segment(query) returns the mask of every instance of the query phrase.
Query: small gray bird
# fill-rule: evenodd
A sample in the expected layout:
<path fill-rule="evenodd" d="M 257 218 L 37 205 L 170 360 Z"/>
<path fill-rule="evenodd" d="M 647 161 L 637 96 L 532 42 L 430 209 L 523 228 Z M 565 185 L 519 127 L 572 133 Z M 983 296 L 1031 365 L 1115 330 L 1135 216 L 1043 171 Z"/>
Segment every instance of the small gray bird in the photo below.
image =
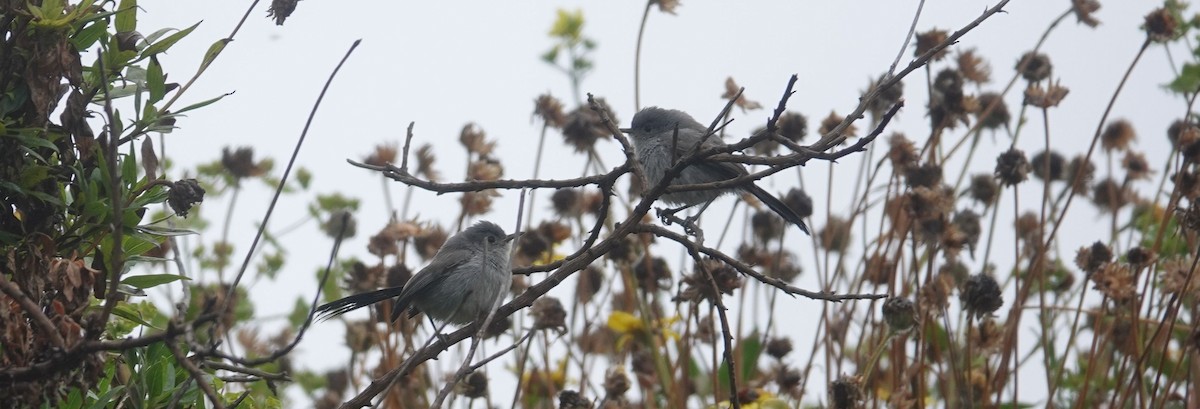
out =
<path fill-rule="evenodd" d="M 636 155 L 644 170 L 649 186 L 657 185 L 676 161 L 686 156 L 707 132 L 708 127 L 701 124 L 685 112 L 655 107 L 646 107 L 633 116 L 630 128 L 620 130 L 631 136 Z M 751 182 L 732 188 L 665 193 L 661 198 L 669 204 L 683 206 L 667 212 L 672 213 L 697 204 L 703 204 L 697 215 L 702 212 L 715 198 L 738 189 L 751 193 L 773 211 L 809 235 L 809 230 L 800 216 L 780 200 Z M 678 176 L 671 181 L 671 185 L 686 185 L 719 182 L 749 174 L 744 166 L 738 163 L 705 160 L 686 167 Z M 714 134 L 705 139 L 701 150 L 725 145 Z"/>
<path fill-rule="evenodd" d="M 391 318 L 394 322 L 408 308 L 410 317 L 415 316 L 417 311 L 424 312 L 429 318 L 456 324 L 466 324 L 490 312 L 494 303 L 511 284 L 511 267 L 509 261 L 511 242 L 518 234 L 507 235 L 501 227 L 488 221 L 481 221 L 448 239 L 435 255 L 429 264 L 416 273 L 403 287 L 393 287 L 346 297 L 320 306 L 316 309 L 324 319 L 395 297 Z"/>

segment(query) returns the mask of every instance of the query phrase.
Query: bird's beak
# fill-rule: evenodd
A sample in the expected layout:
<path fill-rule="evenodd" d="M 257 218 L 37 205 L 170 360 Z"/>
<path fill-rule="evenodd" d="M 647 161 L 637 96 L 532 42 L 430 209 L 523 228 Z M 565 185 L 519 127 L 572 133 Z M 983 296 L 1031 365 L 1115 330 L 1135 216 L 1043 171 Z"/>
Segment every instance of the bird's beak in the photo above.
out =
<path fill-rule="evenodd" d="M 619 128 L 618 130 L 622 132 L 627 134 L 632 132 L 632 128 Z"/>
<path fill-rule="evenodd" d="M 515 232 L 504 237 L 503 239 L 503 243 L 508 243 L 520 236 L 523 233 L 519 232 Z"/>

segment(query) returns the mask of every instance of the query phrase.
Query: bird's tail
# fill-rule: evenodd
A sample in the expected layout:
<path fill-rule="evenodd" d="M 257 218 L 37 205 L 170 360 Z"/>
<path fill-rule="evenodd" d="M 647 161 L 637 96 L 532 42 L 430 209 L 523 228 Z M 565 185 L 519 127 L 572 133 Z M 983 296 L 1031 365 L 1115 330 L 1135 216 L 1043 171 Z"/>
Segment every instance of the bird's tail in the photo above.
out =
<path fill-rule="evenodd" d="M 384 300 L 399 296 L 402 291 L 402 287 L 394 287 L 348 296 L 325 304 L 318 307 L 316 311 L 322 320 L 326 320 L 353 310 L 371 305 Z"/>
<path fill-rule="evenodd" d="M 762 202 L 769 208 L 784 219 L 800 228 L 806 234 L 811 235 L 808 227 L 799 215 L 782 201 L 760 187 L 750 184 L 744 188 Z"/>

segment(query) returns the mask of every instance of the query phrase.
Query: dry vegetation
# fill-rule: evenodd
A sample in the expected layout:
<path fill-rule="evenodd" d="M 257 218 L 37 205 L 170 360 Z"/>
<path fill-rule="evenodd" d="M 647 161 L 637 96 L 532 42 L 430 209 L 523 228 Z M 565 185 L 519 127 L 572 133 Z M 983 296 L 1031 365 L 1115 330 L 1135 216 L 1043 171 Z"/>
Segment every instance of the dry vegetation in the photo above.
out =
<path fill-rule="evenodd" d="M 61 33 L 36 25 L 47 20 L 5 5 L 4 90 L 27 89 L 26 99 L 4 106 L 5 135 L 0 140 L 0 291 L 0 400 L 13 406 L 112 407 L 280 405 L 277 388 L 296 384 L 317 408 L 450 406 L 595 408 L 740 407 L 1191 408 L 1200 407 L 1200 286 L 1195 283 L 1200 221 L 1200 124 L 1190 106 L 1200 89 L 1200 61 L 1187 60 L 1165 90 L 1183 96 L 1177 122 L 1162 125 L 1173 147 L 1166 158 L 1135 150 L 1136 130 L 1116 112 L 1096 113 L 1089 142 L 1068 153 L 1051 150 L 1049 120 L 1072 97 L 1038 42 L 1014 64 L 988 62 L 986 40 L 970 39 L 970 29 L 990 21 L 1006 0 L 954 31 L 914 29 L 910 54 L 875 78 L 852 112 L 815 119 L 788 109 L 795 76 L 777 101 L 753 102 L 731 78 L 723 85 L 727 104 L 712 126 L 730 144 L 680 158 L 673 171 L 707 158 L 748 164 L 751 180 L 836 160 L 826 189 L 794 187 L 780 197 L 816 228 L 802 249 L 787 245 L 799 232 L 747 196 L 724 225 L 706 222 L 706 234 L 690 235 L 654 215 L 655 199 L 670 190 L 715 188 L 644 186 L 628 141 L 617 129 L 632 116 L 580 91 L 592 64 L 582 14 L 561 12 L 551 31 L 554 47 L 542 57 L 570 78 L 578 105 L 541 94 L 532 107 L 542 131 L 531 178 L 514 178 L 494 151 L 499 142 L 475 125 L 465 124 L 459 138 L 468 163 L 442 163 L 410 126 L 404 143 L 384 143 L 353 164 L 380 175 L 392 220 L 381 226 L 358 226 L 356 199 L 308 192 L 311 175 L 288 164 L 280 177 L 249 148 L 226 150 L 221 159 L 196 170 L 196 178 L 166 182 L 151 138 L 175 124 L 171 106 L 188 85 L 164 83 L 153 39 L 126 47 L 128 20 L 79 39 L 98 20 L 117 19 L 99 7 L 49 10 L 72 19 Z M 291 353 L 312 321 L 313 305 L 349 294 L 404 284 L 455 230 L 481 218 L 521 220 L 510 297 L 485 329 L 475 324 L 435 338 L 424 317 L 388 322 L 389 305 L 340 319 L 351 358 L 344 368 L 319 374 L 294 362 Z M 258 231 L 262 246 L 238 260 L 227 234 L 239 193 L 252 178 L 276 187 L 276 199 L 311 200 L 310 215 L 334 243 L 329 263 L 318 276 L 323 293 L 298 301 L 289 330 L 265 336 L 240 283 L 252 262 L 267 281 L 284 267 L 283 231 Z M 1199 25 L 1184 6 L 1171 1 L 1146 13 L 1143 44 L 1129 70 L 1153 47 L 1187 40 Z M 540 173 L 543 147 L 558 136 L 586 162 L 587 176 L 550 180 Z M 455 220 L 417 219 L 416 188 L 459 198 Z M 1092 244 L 1065 242 L 1068 214 L 1099 209 L 1107 215 Z M 807 296 L 805 318 L 819 321 L 816 332 L 801 340 L 780 329 L 797 313 L 776 305 L 782 296 Z M 745 139 L 722 132 L 732 108 L 770 110 L 770 120 Z M 213 229 L 202 217 L 182 218 L 205 192 L 228 199 L 225 223 Z M 178 282 L 171 311 L 127 295 L 130 287 L 147 288 Z M 1043 40 L 1068 18 L 1092 27 L 1098 2 L 1077 0 L 1045 30 Z M 365 259 L 337 257 L 342 238 L 369 232 Z M 833 174 L 854 186 L 845 209 L 829 208 Z M 888 128 L 892 117 L 924 118 L 925 132 L 902 134 Z M 495 215 L 494 202 L 520 196 L 522 215 Z M 78 50 L 96 46 L 109 58 L 83 68 Z M 53 43 L 57 58 L 13 57 L 14 50 L 40 50 Z M 600 146 L 624 151 L 620 163 L 601 164 Z M 467 180 L 447 182 L 438 169 L 464 167 Z M 928 106 L 905 106 L 904 92 L 925 92 Z M 674 1 L 648 1 L 645 12 L 673 12 Z M 62 98 L 65 110 L 56 124 L 44 106 Z M 273 14 L 281 24 L 296 5 L 276 2 Z M 154 273 L 122 278 L 126 265 L 142 265 Z M 818 277 L 819 289 L 796 286 L 801 273 Z M 970 173 L 969 164 L 994 161 L 992 172 Z M 403 202 L 391 203 L 393 182 L 403 183 Z M 146 94 L 131 111 L 124 96 Z M 202 238 L 185 243 L 185 229 L 198 230 Z M 122 123 L 121 109 L 144 115 Z M 1122 97 L 1123 78 L 1113 91 L 1112 102 Z M 477 354 L 471 340 L 487 339 Z M 987 137 L 1006 147 L 993 152 Z M 1002 213 L 1016 223 L 996 223 Z"/>

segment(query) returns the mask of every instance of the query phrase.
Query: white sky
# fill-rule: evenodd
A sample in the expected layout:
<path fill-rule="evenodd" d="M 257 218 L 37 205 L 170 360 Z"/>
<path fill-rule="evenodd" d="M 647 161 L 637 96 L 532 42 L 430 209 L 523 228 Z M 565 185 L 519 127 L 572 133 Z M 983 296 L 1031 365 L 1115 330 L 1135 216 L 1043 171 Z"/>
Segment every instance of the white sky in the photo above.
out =
<path fill-rule="evenodd" d="M 401 141 L 408 122 L 416 121 L 414 144 L 434 143 L 441 173 L 449 180 L 461 180 L 464 154 L 457 137 L 465 122 L 475 122 L 499 142 L 498 153 L 510 178 L 529 177 L 540 124 L 531 120 L 534 98 L 545 91 L 569 101 L 571 92 L 567 78 L 538 58 L 553 42 L 546 36 L 557 8 L 582 9 L 587 20 L 583 32 L 597 42 L 594 71 L 583 82 L 582 90 L 606 98 L 624 124 L 633 116 L 633 48 L 644 3 L 632 1 L 557 1 L 356 2 L 304 0 L 282 28 L 264 17 L 268 2 L 260 3 L 236 38 L 177 106 L 236 91 L 234 95 L 179 120 L 179 129 L 167 136 L 168 154 L 181 169 L 219 158 L 222 146 L 253 146 L 258 154 L 272 156 L 280 172 L 324 80 L 354 39 L 364 40 L 335 81 L 315 120 L 298 163 L 315 172 L 315 192 L 341 192 L 364 200 L 358 216 L 359 235 L 343 246 L 343 255 L 373 260 L 365 251 L 366 239 L 386 221 L 378 176 L 346 164 L 345 159 L 360 159 L 380 142 Z M 886 70 L 900 47 L 916 6 L 916 1 L 684 1 L 674 16 L 652 11 L 646 31 L 642 63 L 642 103 L 684 110 L 706 123 L 722 108 L 723 80 L 732 75 L 745 88 L 747 97 L 773 107 L 792 73 L 801 76 L 789 107 L 809 116 L 810 142 L 817 123 L 832 110 L 848 113 L 871 78 Z M 1070 93 L 1060 108 L 1051 111 L 1052 146 L 1069 156 L 1083 152 L 1118 81 L 1142 42 L 1141 20 L 1159 1 L 1105 1 L 1097 15 L 1103 25 L 1093 30 L 1068 17 L 1043 47 Z M 139 24 L 145 34 L 162 27 L 183 28 L 203 19 L 199 28 L 161 59 L 170 81 L 182 82 L 191 75 L 209 44 L 230 34 L 247 2 L 179 0 L 146 0 Z M 1167 147 L 1165 129 L 1186 110 L 1182 101 L 1160 89 L 1173 72 L 1161 45 L 1149 49 L 1114 108 L 1113 118 L 1128 117 L 1141 137 L 1137 145 L 1160 171 Z M 993 67 L 992 91 L 1004 86 L 1020 54 L 1031 49 L 1049 22 L 1069 6 L 1070 1 L 1014 0 L 1006 9 L 963 38 L 956 50 L 977 46 Z M 311 224 L 283 238 L 290 251 L 287 268 L 276 282 L 261 282 L 252 291 L 260 317 L 289 313 L 297 296 L 310 298 L 315 288 L 314 270 L 323 265 L 330 244 Z M 316 324 L 299 348 L 301 367 L 329 369 L 348 359 L 339 324 Z M 992 1 L 929 0 L 917 31 L 935 27 L 952 31 L 976 18 Z M 924 74 L 919 71 L 905 81 L 908 104 L 891 127 L 921 141 L 926 132 Z M 269 199 L 267 190 L 254 188 L 240 198 L 233 231 L 240 260 Z M 542 175 L 578 177 L 582 158 L 551 133 Z M 458 196 L 417 192 L 414 212 L 448 222 L 456 216 Z M 824 226 L 826 165 L 815 163 L 804 170 L 807 187 L 818 200 L 814 228 Z M 1061 248 L 1068 252 L 1106 235 L 1106 227 L 1090 233 L 1086 227 L 1064 234 Z M 515 221 L 516 193 L 503 196 L 489 218 L 510 229 Z M 736 109 L 731 133 L 740 137 L 762 124 L 768 110 L 743 115 Z M 1033 116 L 1018 145 L 1031 155 L 1041 149 L 1041 116 Z M 976 172 L 992 172 L 997 146 L 1007 146 L 1007 137 L 997 137 L 970 166 Z M 304 216 L 304 204 L 284 202 L 271 223 L 278 228 Z M 802 351 L 817 317 L 785 326 Z M 817 311 L 818 301 L 781 297 L 776 311 Z M 760 183 L 774 192 L 796 185 L 795 172 L 784 172 Z M 843 214 L 852 185 L 846 183 L 833 187 L 833 212 Z M 1098 222 L 1098 211 L 1087 208 L 1073 210 L 1075 227 Z M 622 157 L 617 144 L 603 141 L 597 146 L 611 166 Z M 204 203 L 206 216 L 216 223 L 226 203 L 215 200 Z M 996 254 L 1011 254 L 1011 236 L 997 235 Z M 796 284 L 817 290 L 812 265 L 805 262 L 808 272 Z M 804 258 L 811 254 L 809 238 L 791 238 Z M 731 198 L 714 204 L 709 214 L 728 214 Z M 1040 183 L 1026 183 L 1023 197 L 1040 194 Z M 1007 99 L 1015 114 L 1022 83 Z M 1036 382 L 1022 382 L 1022 395 L 1035 394 Z M 858 157 L 844 159 L 846 169 L 858 169 Z M 394 200 L 399 204 L 404 188 L 393 185 Z M 1173 49 L 1176 60 L 1188 57 L 1187 49 Z M 823 391 L 823 382 L 812 380 L 808 390 Z M 808 356 L 803 352 L 792 356 L 793 362 Z M 908 49 L 901 66 L 912 57 Z"/>

